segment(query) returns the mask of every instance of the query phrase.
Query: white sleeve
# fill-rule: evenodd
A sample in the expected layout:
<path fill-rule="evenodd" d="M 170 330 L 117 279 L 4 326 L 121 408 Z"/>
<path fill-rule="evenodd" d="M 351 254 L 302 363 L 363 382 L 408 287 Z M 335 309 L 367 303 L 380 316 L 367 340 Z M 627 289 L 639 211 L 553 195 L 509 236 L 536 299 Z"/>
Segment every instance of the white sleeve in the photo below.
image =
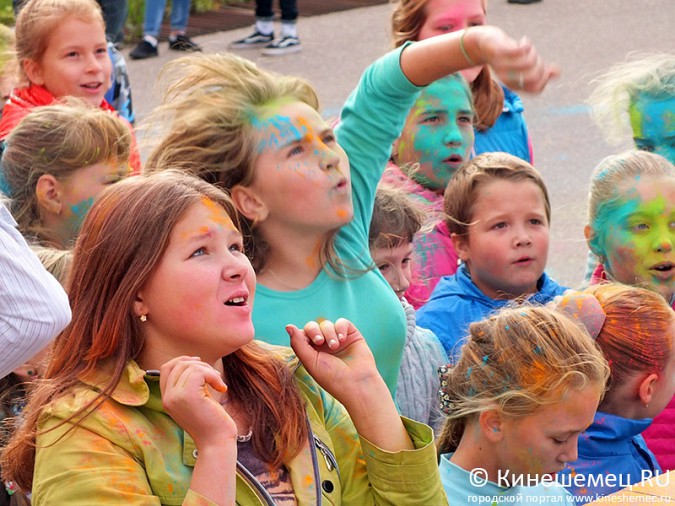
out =
<path fill-rule="evenodd" d="M 16 223 L 6 208 L 0 203 L 0 377 L 7 375 L 42 349 L 69 323 L 71 316 L 67 295 L 57 280 L 45 270 L 40 261 L 16 228 Z"/>

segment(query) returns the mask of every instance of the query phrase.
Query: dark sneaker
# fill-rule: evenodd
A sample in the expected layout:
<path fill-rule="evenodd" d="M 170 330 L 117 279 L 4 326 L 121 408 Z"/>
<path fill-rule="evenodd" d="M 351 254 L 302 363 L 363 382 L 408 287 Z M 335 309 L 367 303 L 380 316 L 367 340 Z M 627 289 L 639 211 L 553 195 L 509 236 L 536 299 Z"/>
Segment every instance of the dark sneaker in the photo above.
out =
<path fill-rule="evenodd" d="M 302 47 L 299 38 L 295 37 L 286 36 L 268 44 L 262 51 L 262 55 L 275 56 L 298 52 L 302 49 Z"/>
<path fill-rule="evenodd" d="M 233 42 L 228 46 L 232 49 L 237 49 L 254 48 L 267 45 L 271 43 L 274 39 L 274 33 L 265 34 L 261 33 L 256 30 L 252 34 L 248 36 Z"/>
<path fill-rule="evenodd" d="M 201 52 L 202 48 L 188 37 L 183 34 L 179 34 L 175 36 L 170 36 L 168 40 L 169 48 L 172 50 L 190 52 Z"/>
<path fill-rule="evenodd" d="M 144 39 L 129 53 L 130 58 L 136 60 L 149 58 L 158 56 L 158 50 L 156 46 L 152 44 L 148 41 Z"/>

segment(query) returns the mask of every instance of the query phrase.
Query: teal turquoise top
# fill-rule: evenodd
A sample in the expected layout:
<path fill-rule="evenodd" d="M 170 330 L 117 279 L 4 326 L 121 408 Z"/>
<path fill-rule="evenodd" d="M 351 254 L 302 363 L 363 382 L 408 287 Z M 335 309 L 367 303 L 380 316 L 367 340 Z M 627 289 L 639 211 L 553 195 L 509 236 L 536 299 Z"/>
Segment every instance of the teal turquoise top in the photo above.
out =
<path fill-rule="evenodd" d="M 561 485 L 551 480 L 545 483 L 529 486 L 516 485 L 511 487 L 504 487 L 485 479 L 481 471 L 475 470 L 473 474 L 451 462 L 452 453 L 441 455 L 440 466 L 441 479 L 450 505 L 458 505 L 480 504 L 489 505 L 514 504 L 560 505 L 574 506 L 575 502 L 572 495 Z"/>
<path fill-rule="evenodd" d="M 273 290 L 259 284 L 256 293 L 253 316 L 257 339 L 273 344 L 289 346 L 289 338 L 284 328 L 289 323 L 301 326 L 311 320 L 346 318 L 352 321 L 366 339 L 374 355 L 378 369 L 394 396 L 400 364 L 406 336 L 406 320 L 403 309 L 394 292 L 373 264 L 368 250 L 368 233 L 372 212 L 375 190 L 389 157 L 392 143 L 397 137 L 420 89 L 411 83 L 401 71 L 399 62 L 401 47 L 378 60 L 366 69 L 359 84 L 347 100 L 341 114 L 340 123 L 336 129 L 337 140 L 347 153 L 350 160 L 354 209 L 354 220 L 339 231 L 336 240 L 336 249 L 342 262 L 360 271 L 345 277 L 323 270 L 307 288 L 290 292 Z"/>

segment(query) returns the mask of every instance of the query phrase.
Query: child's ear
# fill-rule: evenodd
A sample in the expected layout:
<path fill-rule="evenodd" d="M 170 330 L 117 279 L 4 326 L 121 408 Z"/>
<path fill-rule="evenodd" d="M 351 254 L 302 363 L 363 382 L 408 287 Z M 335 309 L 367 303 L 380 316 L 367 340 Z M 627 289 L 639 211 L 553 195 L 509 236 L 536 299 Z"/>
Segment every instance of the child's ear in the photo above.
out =
<path fill-rule="evenodd" d="M 599 257 L 604 255 L 604 253 L 599 246 L 599 236 L 591 226 L 588 223 L 584 228 L 584 233 L 588 246 L 592 253 Z"/>
<path fill-rule="evenodd" d="M 460 235 L 461 234 L 451 233 L 451 239 L 453 246 L 459 257 L 462 262 L 466 263 L 470 258 L 470 254 L 468 240 L 468 234 Z"/>
<path fill-rule="evenodd" d="M 503 438 L 503 434 L 502 429 L 504 424 L 501 414 L 495 409 L 490 409 L 480 413 L 479 418 L 479 425 L 484 436 L 490 443 L 499 443 Z"/>
<path fill-rule="evenodd" d="M 268 208 L 255 192 L 250 188 L 239 185 L 235 185 L 230 192 L 232 198 L 239 211 L 248 219 L 254 223 L 259 223 L 266 219 L 269 213 Z"/>
<path fill-rule="evenodd" d="M 25 59 L 23 62 L 23 68 L 30 82 L 40 86 L 44 86 L 44 80 L 43 76 L 42 65 L 38 61 L 31 59 Z"/>
<path fill-rule="evenodd" d="M 38 208 L 43 212 L 47 212 L 54 215 L 60 215 L 63 207 L 62 198 L 62 186 L 56 178 L 50 174 L 44 174 L 38 178 L 36 186 L 36 199 L 38 204 Z"/>
<path fill-rule="evenodd" d="M 143 293 L 143 289 L 137 293 L 137 294 L 135 299 L 133 305 L 134 314 L 140 318 L 140 317 L 148 314 L 148 309 L 144 302 Z"/>
<path fill-rule="evenodd" d="M 655 392 L 656 386 L 655 384 L 659 377 L 656 373 L 651 373 L 644 377 L 644 379 L 640 382 L 639 386 L 638 393 L 640 400 L 644 407 L 648 407 L 653 397 Z"/>

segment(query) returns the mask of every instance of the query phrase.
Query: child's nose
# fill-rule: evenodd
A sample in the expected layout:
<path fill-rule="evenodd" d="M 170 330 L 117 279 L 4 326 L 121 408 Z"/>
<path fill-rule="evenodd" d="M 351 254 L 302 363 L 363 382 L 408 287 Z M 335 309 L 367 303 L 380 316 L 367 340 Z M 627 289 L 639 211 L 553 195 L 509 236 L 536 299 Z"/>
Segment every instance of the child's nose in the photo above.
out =
<path fill-rule="evenodd" d="M 664 234 L 657 238 L 657 241 L 655 245 L 655 250 L 659 252 L 668 252 L 672 251 L 673 247 L 673 237 L 670 232 Z"/>
<path fill-rule="evenodd" d="M 328 146 L 323 145 L 317 148 L 319 152 L 320 160 L 320 165 L 322 170 L 327 171 L 333 169 L 338 169 L 340 163 L 340 159 L 336 151 L 335 151 Z"/>
<path fill-rule="evenodd" d="M 447 127 L 445 131 L 444 139 L 444 143 L 447 144 L 457 145 L 461 145 L 463 141 L 463 138 L 459 127 L 455 124 L 451 122 Z"/>
<path fill-rule="evenodd" d="M 243 255 L 237 255 L 229 254 L 223 261 L 222 276 L 224 280 L 236 280 L 245 276 L 246 272 L 250 265 L 248 259 Z"/>
<path fill-rule="evenodd" d="M 570 440 L 574 441 L 568 441 L 564 448 L 562 453 L 558 455 L 558 460 L 563 463 L 572 462 L 576 461 L 578 457 L 578 438 L 571 437 Z"/>
<path fill-rule="evenodd" d="M 528 231 L 524 227 L 516 228 L 515 241 L 516 246 L 526 246 L 531 244 L 532 240 L 530 235 Z"/>
<path fill-rule="evenodd" d="M 396 274 L 397 274 L 397 285 L 396 289 L 398 290 L 405 291 L 409 288 L 410 284 L 407 278 L 404 273 L 401 269 L 399 269 Z"/>
<path fill-rule="evenodd" d="M 100 60 L 94 56 L 90 56 L 88 59 L 87 63 L 87 67 L 88 71 L 92 71 L 97 72 L 102 69 L 102 64 Z"/>

